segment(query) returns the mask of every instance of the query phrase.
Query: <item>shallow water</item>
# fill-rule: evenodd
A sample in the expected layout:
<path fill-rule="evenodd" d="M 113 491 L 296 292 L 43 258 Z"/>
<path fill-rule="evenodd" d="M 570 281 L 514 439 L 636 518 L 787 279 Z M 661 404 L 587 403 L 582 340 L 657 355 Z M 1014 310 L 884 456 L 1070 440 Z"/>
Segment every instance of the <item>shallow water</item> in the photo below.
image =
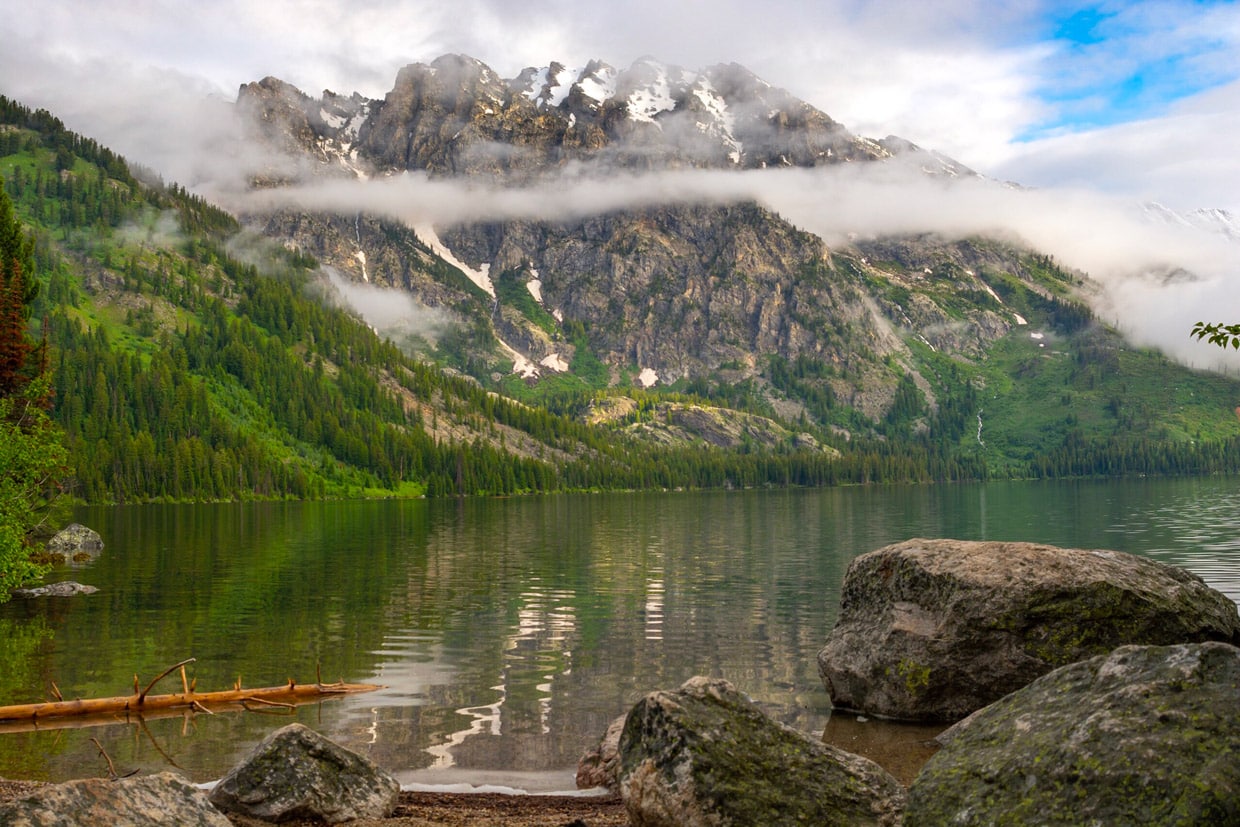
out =
<path fill-rule="evenodd" d="M 54 780 L 106 772 L 95 738 L 122 772 L 180 767 L 195 782 L 218 778 L 273 728 L 296 719 L 375 759 L 405 784 L 492 784 L 535 791 L 569 788 L 579 754 L 646 690 L 674 687 L 695 673 L 726 677 L 783 722 L 875 758 L 903 777 L 923 761 L 929 732 L 832 713 L 814 659 L 834 622 L 842 576 L 853 556 L 912 536 L 1023 540 L 1131 551 L 1186 566 L 1234 599 L 1240 599 L 1240 480 L 1208 479 L 831 489 L 826 490 L 558 496 L 491 500 L 160 506 L 83 509 L 75 518 L 101 531 L 108 546 L 99 561 L 55 575 L 97 585 L 99 594 L 62 600 L 15 601 L 0 607 L 0 704 L 41 701 L 54 680 L 66 697 L 122 695 L 187 656 L 200 690 L 275 684 L 338 678 L 384 684 L 382 691 L 299 707 L 290 716 L 244 712 L 137 720 L 86 729 L 0 734 L 0 776 Z M 175 675 L 155 691 L 177 691 Z"/>

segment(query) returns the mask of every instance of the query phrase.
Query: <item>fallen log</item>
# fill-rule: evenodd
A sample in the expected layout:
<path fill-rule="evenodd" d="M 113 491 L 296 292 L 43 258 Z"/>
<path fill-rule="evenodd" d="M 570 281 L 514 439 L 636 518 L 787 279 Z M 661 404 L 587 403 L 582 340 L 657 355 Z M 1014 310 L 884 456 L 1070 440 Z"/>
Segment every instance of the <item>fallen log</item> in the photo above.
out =
<path fill-rule="evenodd" d="M 193 684 L 187 681 L 183 666 L 195 660 L 189 659 L 167 669 L 148 684 L 144 690 L 138 692 L 138 682 L 135 675 L 133 695 L 104 698 L 60 700 L 37 703 L 0 706 L 0 723 L 19 721 L 37 721 L 77 716 L 93 716 L 142 713 L 183 709 L 210 712 L 211 708 L 253 702 L 266 705 L 281 705 L 304 703 L 317 699 L 377 690 L 384 687 L 378 685 L 337 682 L 324 684 L 319 680 L 311 684 L 297 684 L 291 677 L 285 685 L 248 689 L 242 688 L 240 678 L 231 690 L 198 692 Z M 156 696 L 148 693 L 158 681 L 180 667 L 183 692 Z"/>

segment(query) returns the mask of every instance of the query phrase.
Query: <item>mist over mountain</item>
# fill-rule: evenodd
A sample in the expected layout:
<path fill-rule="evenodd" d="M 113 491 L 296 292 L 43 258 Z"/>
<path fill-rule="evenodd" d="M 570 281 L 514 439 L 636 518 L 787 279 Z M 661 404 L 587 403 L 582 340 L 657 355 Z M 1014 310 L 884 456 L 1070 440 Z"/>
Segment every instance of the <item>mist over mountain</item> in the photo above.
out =
<path fill-rule="evenodd" d="M 1214 311 L 1240 261 L 1225 214 L 1204 220 L 1152 220 L 1141 210 L 1086 194 L 1029 190 L 984 178 L 960 162 L 891 135 L 878 140 L 854 135 L 827 115 L 732 63 L 692 71 L 644 58 L 621 70 L 597 60 L 576 68 L 553 62 L 505 78 L 470 56 L 447 55 L 400 69 L 391 91 L 381 101 L 326 91 L 316 98 L 272 77 L 240 87 L 237 108 L 257 134 L 266 165 L 250 170 L 251 188 L 231 201 L 235 208 L 256 215 L 304 207 L 328 213 L 381 215 L 419 230 L 424 242 L 447 251 L 464 270 L 476 274 L 524 267 L 539 272 L 545 298 L 556 304 L 575 300 L 561 292 L 582 282 L 562 253 L 568 242 L 544 238 L 517 241 L 512 222 L 562 227 L 634 211 L 659 211 L 664 207 L 710 209 L 750 202 L 843 251 L 859 239 L 928 233 L 949 242 L 975 236 L 1003 238 L 1054 257 L 1062 265 L 1090 276 L 1091 287 L 1079 297 L 1138 342 L 1156 346 L 1188 364 L 1211 364 L 1222 356 L 1202 351 L 1184 332 Z M 351 249 L 333 264 L 362 281 L 360 249 Z M 1174 270 L 1186 276 L 1172 283 L 1157 274 Z M 683 355 L 686 344 L 673 338 L 668 347 Z M 672 370 L 666 361 L 636 369 Z M 633 360 L 632 344 L 616 360 Z"/>
<path fill-rule="evenodd" d="M 52 322 L 64 345 L 122 352 L 116 370 L 141 372 L 139 353 L 193 354 L 188 361 L 157 365 L 194 396 L 224 446 L 199 469 L 224 496 L 278 455 L 285 475 L 263 482 L 268 494 L 376 490 L 449 494 L 602 487 L 792 484 L 1218 470 L 1240 454 L 1240 386 L 1231 378 L 1194 372 L 1190 328 L 1220 308 L 1237 251 L 1230 216 L 1218 211 L 1189 214 L 989 180 L 958 161 L 894 136 L 868 139 L 733 63 L 691 71 L 643 59 L 622 71 L 596 60 L 576 69 L 553 63 L 504 78 L 472 57 L 451 55 L 401 68 L 387 96 L 304 92 L 272 76 L 243 86 L 227 113 L 192 146 L 195 192 L 123 171 L 111 157 L 49 118 L 6 103 L 0 160 L 23 213 L 80 273 L 78 282 L 62 267 L 54 292 L 81 307 Z M 107 464 L 108 432 L 132 441 L 116 419 L 125 406 L 85 421 L 82 455 Z M 201 447 L 160 424 L 142 455 L 153 468 L 167 452 L 199 456 Z M 69 370 L 64 414 L 74 427 L 98 392 Z M 91 468 L 81 472 L 102 497 L 121 485 Z M 124 480 L 128 496 L 159 496 L 136 471 Z M 105 319 L 112 339 L 92 340 L 80 319 Z M 184 496 L 194 485 L 163 470 L 162 484 Z M 245 440 L 255 423 L 264 423 L 263 452 Z"/>

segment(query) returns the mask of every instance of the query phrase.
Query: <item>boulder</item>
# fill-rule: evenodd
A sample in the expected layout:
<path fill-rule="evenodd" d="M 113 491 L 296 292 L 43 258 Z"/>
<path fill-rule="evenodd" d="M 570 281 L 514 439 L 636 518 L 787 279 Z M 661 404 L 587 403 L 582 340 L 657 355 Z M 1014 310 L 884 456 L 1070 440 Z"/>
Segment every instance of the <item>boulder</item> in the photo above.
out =
<path fill-rule="evenodd" d="M 210 803 L 206 793 L 178 775 L 166 773 L 117 780 L 91 779 L 44 786 L 24 798 L 0 805 L 0 823 L 9 827 L 95 827 L 99 825 L 125 825 L 129 827 L 162 827 L 173 824 L 189 827 L 231 827 L 229 820 Z"/>
<path fill-rule="evenodd" d="M 81 524 L 73 523 L 54 535 L 46 544 L 47 552 L 62 554 L 71 559 L 76 554 L 83 553 L 96 557 L 102 550 L 104 546 L 101 536 L 95 531 Z"/>
<path fill-rule="evenodd" d="M 619 758 L 619 740 L 627 716 L 620 716 L 611 722 L 598 744 L 585 752 L 580 760 L 576 771 L 575 782 L 578 789 L 590 789 L 602 787 L 615 790 L 618 784 Z"/>
<path fill-rule="evenodd" d="M 620 789 L 630 821 L 636 827 L 718 827 L 750 825 L 756 827 L 783 824 L 849 825 L 897 825 L 904 802 L 904 788 L 878 764 L 808 737 L 771 719 L 726 681 L 695 676 L 675 691 L 651 692 L 629 712 L 620 739 Z"/>
<path fill-rule="evenodd" d="M 944 746 L 923 768 L 910 789 L 905 825 L 977 825 L 1008 824 L 1205 825 L 1240 824 L 1240 648 L 1213 642 L 1162 647 L 1124 646 L 1111 653 L 1060 668 L 965 719 L 941 736 Z"/>
<path fill-rule="evenodd" d="M 37 587 L 16 589 L 12 591 L 13 596 L 26 598 L 43 597 L 68 597 L 83 594 L 92 594 L 97 592 L 98 588 L 94 586 L 81 584 L 74 581 L 64 581 Z"/>
<path fill-rule="evenodd" d="M 956 720 L 1000 698 L 1057 667 L 1107 652 L 1123 644 L 1164 645 L 1212 640 L 1240 644 L 1240 620 L 1235 603 L 1191 573 L 1167 564 L 1114 551 L 1066 549 L 1026 543 L 915 539 L 862 555 L 850 564 L 843 587 L 839 620 L 818 656 L 818 669 L 835 707 L 904 720 Z"/>
<path fill-rule="evenodd" d="M 295 723 L 279 729 L 265 738 L 249 756 L 225 775 L 210 793 L 210 801 L 222 810 L 269 821 L 300 819 L 315 820 L 332 824 L 362 818 L 386 818 L 395 810 L 400 790 L 399 782 L 364 757 L 339 746 L 303 725 Z"/>

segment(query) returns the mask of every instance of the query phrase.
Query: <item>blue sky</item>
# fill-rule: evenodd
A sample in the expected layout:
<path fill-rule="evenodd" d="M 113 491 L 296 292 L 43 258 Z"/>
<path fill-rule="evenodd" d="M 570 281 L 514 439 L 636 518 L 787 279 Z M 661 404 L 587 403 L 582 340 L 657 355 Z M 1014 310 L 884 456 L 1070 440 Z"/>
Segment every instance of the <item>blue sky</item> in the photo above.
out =
<path fill-rule="evenodd" d="M 1045 79 L 1034 88 L 1035 95 L 1048 107 L 1048 116 L 1015 137 L 1028 142 L 1052 134 L 1090 129 L 1162 116 L 1173 103 L 1237 80 L 1238 65 L 1233 54 L 1236 47 L 1236 10 L 1234 2 L 1200 2 L 1169 4 L 1134 3 L 1050 6 L 1045 11 L 1045 39 L 1057 46 Z"/>

